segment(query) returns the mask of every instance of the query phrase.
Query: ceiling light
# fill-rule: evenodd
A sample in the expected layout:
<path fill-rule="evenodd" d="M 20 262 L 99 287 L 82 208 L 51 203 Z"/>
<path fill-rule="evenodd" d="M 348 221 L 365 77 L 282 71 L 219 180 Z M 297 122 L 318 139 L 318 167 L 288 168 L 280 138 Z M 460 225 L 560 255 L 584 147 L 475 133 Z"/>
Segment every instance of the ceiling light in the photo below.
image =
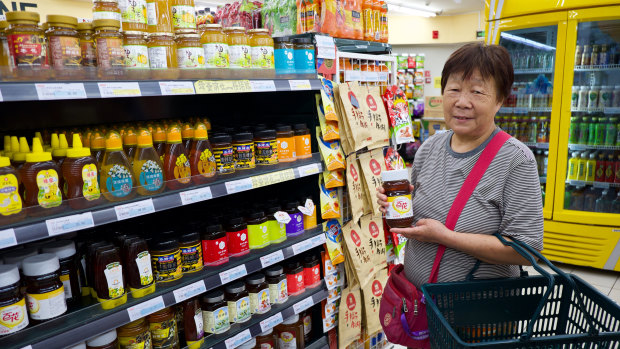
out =
<path fill-rule="evenodd" d="M 388 11 L 398 12 L 404 14 L 417 16 L 428 17 L 434 17 L 438 14 L 435 11 L 415 8 L 408 6 L 403 5 L 405 4 L 395 4 L 391 2 L 388 2 Z"/>
<path fill-rule="evenodd" d="M 526 45 L 532 47 L 545 50 L 550 51 L 556 50 L 556 48 L 551 46 L 540 43 L 533 40 L 522 37 L 515 35 L 503 32 L 501 34 L 500 32 L 500 37 L 505 39 L 511 41 Z"/>

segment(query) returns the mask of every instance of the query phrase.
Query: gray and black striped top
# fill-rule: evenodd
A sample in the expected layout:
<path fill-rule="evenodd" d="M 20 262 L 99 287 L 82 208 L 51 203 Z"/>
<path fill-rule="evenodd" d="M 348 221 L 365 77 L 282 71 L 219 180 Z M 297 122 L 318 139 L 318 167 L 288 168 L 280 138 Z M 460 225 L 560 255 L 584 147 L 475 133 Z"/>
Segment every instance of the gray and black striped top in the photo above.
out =
<path fill-rule="evenodd" d="M 541 193 L 536 161 L 530 149 L 515 138 L 510 138 L 500 149 L 464 208 L 457 222 L 455 231 L 464 233 L 483 234 L 493 234 L 498 231 L 503 235 L 511 237 L 526 243 L 538 250 L 543 249 L 543 222 Z M 499 131 L 499 127 L 486 141 L 474 150 L 464 153 L 455 153 L 450 146 L 452 131 L 438 134 L 426 140 L 416 153 L 412 173 L 412 181 L 415 185 L 413 203 L 414 217 L 416 221 L 423 218 L 432 218 L 444 223 L 448 212 L 460 188 L 484 148 L 495 134 Z M 410 239 L 407 244 L 404 264 L 407 278 L 417 287 L 427 283 L 434 260 L 438 245 Z M 476 262 L 475 258 L 463 252 L 448 248 L 441 261 L 437 282 L 463 281 Z M 488 264 L 483 262 L 474 277 L 479 279 L 518 276 L 519 272 L 518 266 Z"/>

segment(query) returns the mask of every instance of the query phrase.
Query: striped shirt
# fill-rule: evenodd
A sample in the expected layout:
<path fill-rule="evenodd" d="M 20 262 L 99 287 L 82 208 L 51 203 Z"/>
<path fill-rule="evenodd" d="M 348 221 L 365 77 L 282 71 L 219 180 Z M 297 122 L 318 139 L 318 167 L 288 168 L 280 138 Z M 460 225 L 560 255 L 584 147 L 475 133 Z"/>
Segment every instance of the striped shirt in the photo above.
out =
<path fill-rule="evenodd" d="M 543 249 L 543 222 L 541 193 L 536 161 L 530 149 L 515 138 L 510 138 L 498 152 L 469 199 L 460 216 L 454 230 L 462 233 L 485 234 L 491 235 L 497 232 L 523 242 L 538 250 Z M 450 142 L 453 132 L 440 133 L 428 139 L 417 151 L 412 170 L 412 182 L 414 186 L 413 210 L 415 221 L 424 218 L 430 218 L 445 223 L 448 212 L 459 190 L 485 147 L 499 130 L 498 127 L 489 138 L 474 150 L 464 153 L 457 153 L 451 149 Z M 428 282 L 438 245 L 410 239 L 407 243 L 404 263 L 406 276 L 417 287 Z M 438 282 L 463 281 L 475 265 L 476 259 L 472 256 L 458 250 L 447 248 L 440 264 Z M 478 279 L 519 276 L 519 266 L 507 265 L 495 265 L 482 262 L 473 278 Z"/>

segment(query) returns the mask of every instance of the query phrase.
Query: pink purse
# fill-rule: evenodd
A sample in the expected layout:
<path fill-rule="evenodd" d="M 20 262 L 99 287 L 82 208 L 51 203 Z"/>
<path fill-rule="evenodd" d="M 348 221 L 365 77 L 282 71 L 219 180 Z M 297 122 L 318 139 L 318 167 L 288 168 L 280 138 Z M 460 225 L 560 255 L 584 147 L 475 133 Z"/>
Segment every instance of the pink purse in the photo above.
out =
<path fill-rule="evenodd" d="M 385 287 L 380 306 L 379 316 L 383 330 L 388 340 L 392 343 L 414 348 L 430 348 L 429 333 L 427 321 L 425 300 L 422 291 L 417 289 L 406 277 L 403 264 L 397 266 L 392 270 Z M 469 198 L 500 148 L 511 136 L 501 130 L 493 138 L 485 148 L 460 189 L 449 211 L 445 224 L 448 229 L 454 229 L 458 219 Z M 436 283 L 441 259 L 446 249 L 444 245 L 439 245 L 429 279 L 428 283 Z M 478 262 L 474 270 L 478 267 Z"/>

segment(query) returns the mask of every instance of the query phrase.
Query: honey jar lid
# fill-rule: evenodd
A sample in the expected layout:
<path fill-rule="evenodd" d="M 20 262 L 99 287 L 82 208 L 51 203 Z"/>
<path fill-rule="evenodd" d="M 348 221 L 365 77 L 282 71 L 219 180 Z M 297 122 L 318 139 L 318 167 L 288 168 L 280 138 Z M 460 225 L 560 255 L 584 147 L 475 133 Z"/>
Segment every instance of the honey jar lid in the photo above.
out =
<path fill-rule="evenodd" d="M 265 275 L 261 273 L 256 273 L 246 278 L 246 283 L 250 285 L 259 285 L 265 282 Z"/>
<path fill-rule="evenodd" d="M 123 33 L 125 36 L 130 35 L 136 35 L 141 36 L 145 38 L 146 37 L 146 33 L 139 31 L 124 31 Z"/>
<path fill-rule="evenodd" d="M 167 129 L 166 134 L 166 141 L 169 143 L 180 143 L 182 139 L 181 131 L 179 126 L 177 125 L 172 125 Z"/>
<path fill-rule="evenodd" d="M 90 347 L 102 347 L 109 344 L 113 342 L 117 339 L 117 334 L 116 329 L 114 329 L 110 331 L 102 334 L 98 336 L 86 341 L 86 344 Z"/>
<path fill-rule="evenodd" d="M 29 11 L 12 11 L 6 13 L 6 18 L 9 23 L 12 22 L 18 23 L 21 22 L 30 22 L 39 23 L 40 19 L 40 15 L 38 13 Z"/>
<path fill-rule="evenodd" d="M 44 253 L 29 257 L 28 257 L 22 261 L 22 268 L 24 276 L 37 276 L 52 273 L 60 269 L 59 259 L 56 255 L 49 253 Z"/>
<path fill-rule="evenodd" d="M 15 153 L 19 152 L 19 141 L 17 136 L 11 136 L 10 139 L 10 148 L 11 150 L 7 152 L 4 154 L 12 160 Z"/>
<path fill-rule="evenodd" d="M 283 267 L 279 265 L 275 265 L 269 268 L 264 271 L 267 276 L 271 276 L 271 277 L 275 276 L 279 276 L 283 274 Z"/>
<path fill-rule="evenodd" d="M 165 142 L 166 140 L 166 133 L 165 128 L 159 125 L 158 125 L 154 127 L 153 136 L 153 140 L 156 142 Z"/>
<path fill-rule="evenodd" d="M 120 26 L 120 21 L 111 19 L 98 19 L 93 21 L 93 24 L 94 28 L 101 28 L 108 27 L 113 28 L 120 29 L 121 25 Z"/>
<path fill-rule="evenodd" d="M 105 139 L 101 132 L 97 131 L 96 131 L 91 134 L 90 141 L 90 145 L 92 149 L 104 149 L 105 147 Z"/>
<path fill-rule="evenodd" d="M 132 128 L 128 128 L 125 132 L 123 136 L 123 144 L 127 146 L 133 146 L 137 144 L 138 142 L 137 135 Z"/>
<path fill-rule="evenodd" d="M 75 28 L 78 25 L 77 18 L 75 17 L 63 15 L 47 15 L 46 20 L 47 18 L 47 23 L 49 23 L 51 27 L 52 26 L 56 24 L 67 25 Z"/>
<path fill-rule="evenodd" d="M 26 137 L 20 137 L 19 140 L 19 152 L 14 153 L 13 156 L 13 160 L 16 161 L 20 162 L 24 162 L 28 153 L 30 153 L 30 150 L 27 139 Z"/>
<path fill-rule="evenodd" d="M 8 157 L 0 156 L 0 167 L 7 167 L 11 165 L 10 163 L 10 159 Z"/>
<path fill-rule="evenodd" d="M 198 139 L 203 140 L 208 138 L 208 132 L 207 127 L 204 123 L 200 122 L 197 122 L 194 127 L 194 139 Z"/>
<path fill-rule="evenodd" d="M 206 24 L 206 28 L 222 28 L 222 25 L 220 24 Z"/>
<path fill-rule="evenodd" d="M 15 284 L 19 282 L 20 278 L 19 271 L 17 265 L 11 264 L 7 264 L 5 265 L 0 265 L 0 288 Z"/>
<path fill-rule="evenodd" d="M 17 250 L 4 254 L 3 258 L 3 262 L 7 264 L 13 264 L 17 265 L 20 270 L 21 268 L 23 260 L 28 257 L 37 255 L 38 253 L 37 248 L 28 247 L 26 248 Z"/>
<path fill-rule="evenodd" d="M 240 282 L 234 282 L 230 284 L 225 287 L 225 291 L 230 294 L 237 293 L 239 293 L 245 291 L 245 286 L 242 282 L 238 281 Z"/>
<path fill-rule="evenodd" d="M 409 176 L 408 171 L 407 169 L 401 169 L 399 170 L 382 171 L 381 173 L 382 181 L 384 182 L 388 181 L 407 180 L 409 180 Z"/>
<path fill-rule="evenodd" d="M 216 303 L 220 302 L 224 300 L 224 295 L 223 291 L 219 290 L 210 293 L 202 297 L 203 302 L 208 303 Z"/>
<path fill-rule="evenodd" d="M 122 150 L 122 142 L 121 137 L 119 133 L 115 131 L 110 131 L 107 135 L 105 139 L 105 148 L 108 150 Z"/>
<path fill-rule="evenodd" d="M 185 123 L 182 127 L 181 131 L 182 137 L 183 139 L 192 138 L 194 137 L 194 129 L 192 125 L 188 123 Z"/>
<path fill-rule="evenodd" d="M 41 251 L 44 253 L 50 253 L 55 255 L 60 259 L 67 258 L 76 255 L 76 250 L 75 243 L 71 240 L 57 240 L 59 241 L 54 241 L 47 244 L 42 247 Z"/>
<path fill-rule="evenodd" d="M 80 31 L 86 31 L 93 30 L 93 23 L 91 22 L 81 22 L 77 24 L 77 30 Z"/>
<path fill-rule="evenodd" d="M 239 26 L 235 26 L 231 27 L 226 27 L 222 30 L 227 31 L 241 31 L 245 32 L 245 27 Z"/>
<path fill-rule="evenodd" d="M 26 155 L 26 162 L 38 162 L 51 161 L 52 157 L 50 152 L 44 152 L 39 139 L 35 137 L 33 140 L 33 143 L 32 152 Z"/>
<path fill-rule="evenodd" d="M 59 143 L 58 147 L 52 150 L 52 156 L 57 157 L 66 157 L 68 148 L 69 148 L 67 139 L 65 134 L 61 133 L 58 137 L 59 137 Z"/>
<path fill-rule="evenodd" d="M 82 144 L 80 136 L 78 133 L 74 133 L 73 136 L 73 147 L 69 149 L 66 150 L 66 156 L 70 158 L 78 158 L 87 157 L 91 155 L 91 152 L 89 148 L 85 147 L 82 146 Z"/>
<path fill-rule="evenodd" d="M 297 323 L 299 320 L 299 315 L 296 314 L 286 319 L 282 322 L 282 324 L 287 325 L 291 325 Z"/>
<path fill-rule="evenodd" d="M 148 129 L 144 128 L 143 128 L 139 130 L 137 137 L 137 143 L 139 147 L 152 147 L 153 143 L 153 138 L 151 134 Z"/>
<path fill-rule="evenodd" d="M 252 30 L 248 30 L 248 33 L 268 33 L 268 29 L 250 29 Z"/>

